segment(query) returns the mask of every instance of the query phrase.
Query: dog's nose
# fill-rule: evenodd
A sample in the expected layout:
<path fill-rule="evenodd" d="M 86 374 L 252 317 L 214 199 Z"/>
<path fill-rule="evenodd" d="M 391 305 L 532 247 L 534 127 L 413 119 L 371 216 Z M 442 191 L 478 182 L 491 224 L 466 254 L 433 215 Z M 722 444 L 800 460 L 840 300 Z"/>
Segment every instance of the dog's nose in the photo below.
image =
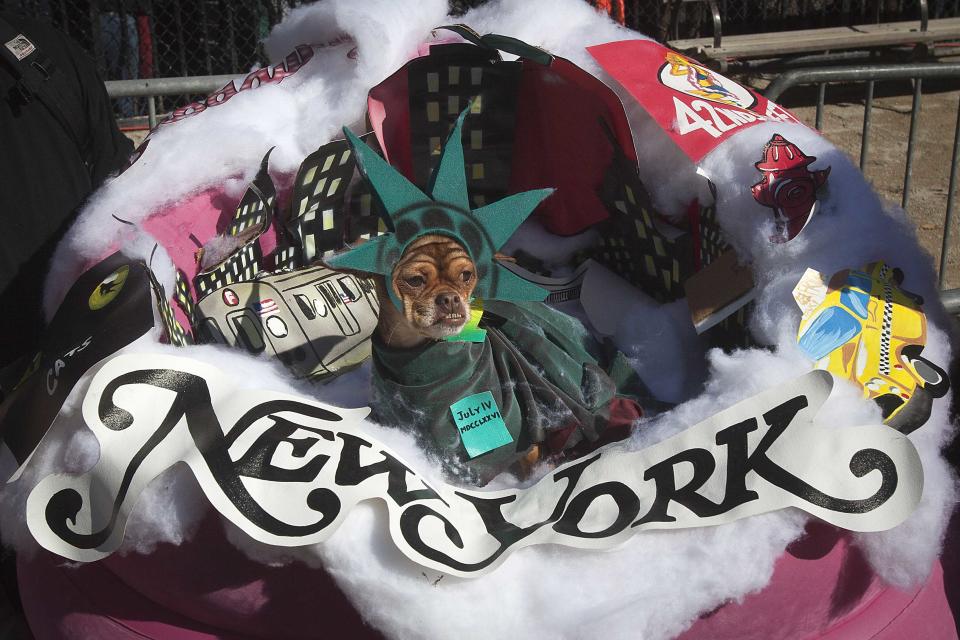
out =
<path fill-rule="evenodd" d="M 460 310 L 461 299 L 459 295 L 455 293 L 442 293 L 436 297 L 435 301 L 436 307 L 445 313 L 452 313 Z"/>

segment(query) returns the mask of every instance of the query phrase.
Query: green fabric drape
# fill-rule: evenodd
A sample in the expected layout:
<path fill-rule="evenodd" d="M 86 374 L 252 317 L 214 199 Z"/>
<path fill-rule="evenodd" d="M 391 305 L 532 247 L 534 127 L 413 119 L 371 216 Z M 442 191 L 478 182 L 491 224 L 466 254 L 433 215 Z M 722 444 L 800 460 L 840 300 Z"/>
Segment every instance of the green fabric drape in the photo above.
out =
<path fill-rule="evenodd" d="M 609 403 L 619 394 L 636 397 L 641 392 L 639 380 L 620 352 L 604 359 L 601 348 L 578 321 L 539 302 L 512 302 L 484 301 L 484 314 L 479 326 L 487 330 L 487 339 L 483 343 L 435 341 L 413 349 L 393 349 L 375 337 L 373 341 L 373 418 L 380 423 L 413 430 L 425 448 L 438 456 L 451 472 L 467 481 L 484 483 L 522 458 L 534 444 L 546 443 L 551 434 L 566 429 L 571 435 L 562 442 L 562 449 L 597 440 L 606 425 Z M 469 460 L 448 407 L 466 396 L 490 390 L 514 442 Z"/>

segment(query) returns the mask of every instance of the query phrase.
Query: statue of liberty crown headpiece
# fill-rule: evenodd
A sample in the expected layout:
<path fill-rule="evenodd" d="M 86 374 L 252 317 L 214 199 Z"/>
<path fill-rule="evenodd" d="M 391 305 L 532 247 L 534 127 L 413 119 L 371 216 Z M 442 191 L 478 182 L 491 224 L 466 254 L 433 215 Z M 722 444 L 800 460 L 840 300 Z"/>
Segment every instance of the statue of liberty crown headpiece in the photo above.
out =
<path fill-rule="evenodd" d="M 554 189 L 541 189 L 514 194 L 475 210 L 470 209 L 461 136 L 463 122 L 469 110 L 469 106 L 460 115 L 444 147 L 430 184 L 430 196 L 425 194 L 346 128 L 344 132 L 355 153 L 358 167 L 380 199 L 393 224 L 394 231 L 372 239 L 354 248 L 325 260 L 330 267 L 384 275 L 390 297 L 396 307 L 403 310 L 390 278 L 393 269 L 407 247 L 417 238 L 430 234 L 444 235 L 457 241 L 463 246 L 476 266 L 475 296 L 486 299 L 515 300 L 543 300 L 549 292 L 513 274 L 495 260 L 495 254 L 543 199 L 552 193 Z"/>

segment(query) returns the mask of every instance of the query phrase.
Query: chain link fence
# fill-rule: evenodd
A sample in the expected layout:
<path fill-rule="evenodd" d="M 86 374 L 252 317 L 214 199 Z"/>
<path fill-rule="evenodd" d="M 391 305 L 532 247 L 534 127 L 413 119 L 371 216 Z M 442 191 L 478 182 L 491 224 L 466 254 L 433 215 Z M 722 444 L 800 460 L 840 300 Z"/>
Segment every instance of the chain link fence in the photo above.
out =
<path fill-rule="evenodd" d="M 0 10 L 19 12 L 45 20 L 74 39 L 94 58 L 104 78 L 110 80 L 244 73 L 266 62 L 261 43 L 274 25 L 303 0 L 0 0 Z M 760 32 L 915 19 L 919 17 L 919 0 L 718 0 L 724 34 Z M 701 0 L 591 0 L 592 4 L 606 8 L 629 27 L 662 39 L 711 36 L 713 27 L 708 2 Z M 145 99 L 128 97 L 115 101 L 119 118 L 142 116 L 147 112 Z M 930 0 L 930 18 L 960 15 L 960 0 Z M 165 96 L 157 106 L 163 112 L 203 96 Z M 452 0 L 453 13 L 462 13 L 486 0 Z"/>
<path fill-rule="evenodd" d="M 104 79 L 112 80 L 244 73 L 266 61 L 261 42 L 292 6 L 301 3 L 279 0 L 0 0 L 0 9 L 23 14 L 50 22 L 52 26 L 71 37 L 93 57 Z M 118 118 L 129 118 L 147 113 L 144 99 L 122 98 L 114 102 Z M 163 111 L 201 96 L 167 96 L 160 106 Z"/>
<path fill-rule="evenodd" d="M 919 0 L 717 0 L 724 35 L 772 32 L 887 22 L 918 20 L 921 12 Z M 662 40 L 707 37 L 712 35 L 713 26 L 708 2 L 701 0 L 624 0 L 625 24 Z M 929 0 L 930 19 L 960 15 L 960 0 Z"/>

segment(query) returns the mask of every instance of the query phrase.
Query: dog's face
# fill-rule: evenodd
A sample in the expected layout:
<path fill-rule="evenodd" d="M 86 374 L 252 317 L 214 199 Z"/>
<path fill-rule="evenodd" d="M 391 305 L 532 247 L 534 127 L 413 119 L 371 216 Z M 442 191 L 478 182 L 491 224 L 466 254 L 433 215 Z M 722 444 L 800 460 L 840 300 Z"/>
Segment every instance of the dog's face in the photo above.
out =
<path fill-rule="evenodd" d="M 440 235 L 428 235 L 414 241 L 404 252 L 392 273 L 392 285 L 403 305 L 403 315 L 417 332 L 428 338 L 440 339 L 459 333 L 469 318 L 469 300 L 476 284 L 476 268 L 468 254 L 456 240 Z"/>

